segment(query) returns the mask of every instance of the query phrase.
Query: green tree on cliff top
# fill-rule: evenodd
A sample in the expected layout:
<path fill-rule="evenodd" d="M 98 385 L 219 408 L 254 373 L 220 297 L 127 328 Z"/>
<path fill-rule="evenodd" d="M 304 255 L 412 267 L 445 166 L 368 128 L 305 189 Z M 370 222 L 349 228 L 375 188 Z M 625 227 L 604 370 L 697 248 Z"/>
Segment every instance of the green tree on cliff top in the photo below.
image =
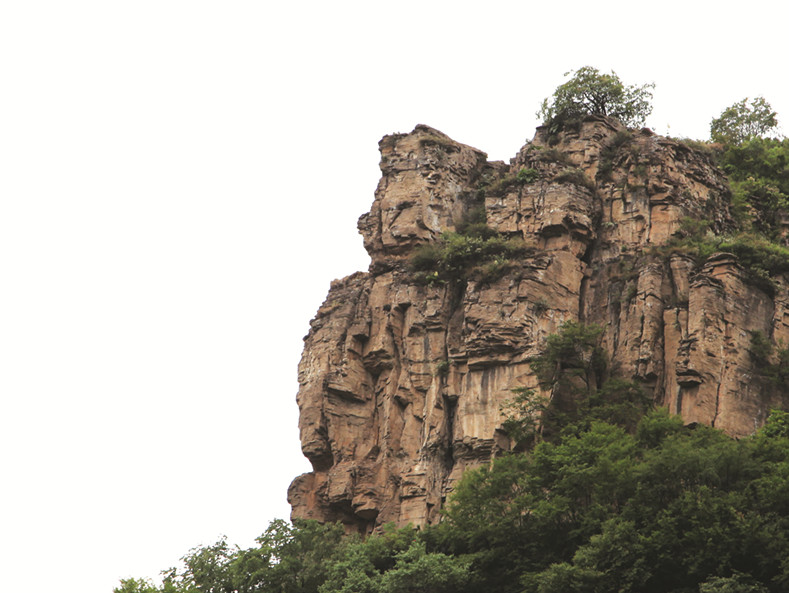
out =
<path fill-rule="evenodd" d="M 712 120 L 710 127 L 712 141 L 730 145 L 738 145 L 752 138 L 763 137 L 768 134 L 776 132 L 778 123 L 777 114 L 763 97 L 758 97 L 751 101 L 747 98 L 735 103 L 724 110 L 719 117 Z"/>
<path fill-rule="evenodd" d="M 544 124 L 561 123 L 581 118 L 586 115 L 598 115 L 614 117 L 629 127 L 641 127 L 652 110 L 651 104 L 653 84 L 638 85 L 625 86 L 616 73 L 605 74 L 590 66 L 585 66 L 574 72 L 567 72 L 565 76 L 573 74 L 571 78 L 555 90 L 552 97 L 546 98 L 537 114 L 542 120 Z"/>

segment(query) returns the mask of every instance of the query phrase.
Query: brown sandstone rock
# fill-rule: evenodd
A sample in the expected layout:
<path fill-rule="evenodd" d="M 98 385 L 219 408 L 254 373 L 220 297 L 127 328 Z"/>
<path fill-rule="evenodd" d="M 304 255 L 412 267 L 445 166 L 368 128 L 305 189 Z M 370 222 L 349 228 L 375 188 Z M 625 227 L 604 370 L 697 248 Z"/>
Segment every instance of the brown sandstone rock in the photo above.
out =
<path fill-rule="evenodd" d="M 437 521 L 442 504 L 464 470 L 487 462 L 511 445 L 501 428 L 501 406 L 512 397 L 513 388 L 538 386 L 528 362 L 566 319 L 604 325 L 604 344 L 619 376 L 639 381 L 657 402 L 691 422 L 704 422 L 736 436 L 751 434 L 781 400 L 755 367 L 749 352 L 751 331 L 789 342 L 789 292 L 781 280 L 774 297 L 747 282 L 734 257 L 721 253 L 700 268 L 683 254 L 659 255 L 653 249 L 666 243 L 686 216 L 707 217 L 718 232 L 731 228 L 725 180 L 707 157 L 648 130 L 629 132 L 612 119 L 589 118 L 576 130 L 548 139 L 543 129 L 509 164 L 486 162 L 486 155 L 422 124 L 411 133 L 386 136 L 380 143 L 382 176 L 370 212 L 360 217 L 359 228 L 372 261 L 370 270 L 335 282 L 312 323 L 299 369 L 300 430 L 303 451 L 314 471 L 295 479 L 288 492 L 294 517 L 343 522 L 351 529 L 367 532 L 386 522 L 420 525 Z M 503 234 L 522 238 L 533 249 L 497 280 L 419 284 L 407 264 L 415 248 L 455 228 L 469 210 L 484 202 L 488 225 Z M 516 179 L 522 168 L 536 171 L 528 181 Z M 480 185 L 487 188 L 481 203 Z"/>

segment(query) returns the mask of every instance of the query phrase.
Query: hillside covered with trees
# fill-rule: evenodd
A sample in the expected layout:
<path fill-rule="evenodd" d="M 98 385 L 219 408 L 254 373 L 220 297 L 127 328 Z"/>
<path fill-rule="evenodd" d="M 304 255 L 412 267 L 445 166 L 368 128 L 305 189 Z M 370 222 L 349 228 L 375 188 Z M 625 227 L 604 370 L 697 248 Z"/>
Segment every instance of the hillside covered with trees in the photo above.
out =
<path fill-rule="evenodd" d="M 501 409 L 503 430 L 511 445 L 488 465 L 465 472 L 436 524 L 398 529 L 390 524 L 368 536 L 350 535 L 341 523 L 273 521 L 251 549 L 240 549 L 224 540 L 189 551 L 179 567 L 164 571 L 162 585 L 136 578 L 122 580 L 114 593 L 420 593 L 777 593 L 789 591 L 789 412 L 773 409 L 766 423 L 752 435 L 737 440 L 714 428 L 684 420 L 653 404 L 637 379 L 622 375 L 600 345 L 604 327 L 572 321 L 563 323 L 528 363 L 540 383 L 535 389 L 517 388 Z M 767 294 L 775 292 L 777 278 L 789 271 L 789 140 L 777 137 L 778 117 L 764 98 L 737 102 L 711 121 L 709 141 L 681 141 L 690 150 L 703 153 L 727 175 L 733 225 L 722 232 L 704 217 L 688 218 L 667 244 L 655 249 L 656 258 L 679 252 L 700 264 L 721 251 L 735 257 L 751 282 Z M 614 117 L 629 126 L 642 126 L 649 113 L 652 85 L 625 86 L 617 76 L 586 67 L 578 70 L 544 102 L 539 112 L 549 136 L 578 125 L 588 116 Z M 450 282 L 456 275 L 495 275 L 528 248 L 494 232 L 480 216 L 465 219 L 463 228 L 414 253 L 409 265 L 422 283 Z M 765 380 L 781 397 L 789 396 L 789 348 L 756 331 L 750 337 L 749 354 Z M 538 172 L 522 168 L 523 181 L 512 178 L 509 183 L 522 182 Z"/>
<path fill-rule="evenodd" d="M 342 525 L 275 521 L 258 540 L 256 548 L 238 549 L 223 541 L 193 550 L 183 560 L 183 567 L 166 572 L 162 587 L 137 579 L 123 580 L 115 593 L 454 593 L 491 591 L 549 593 L 620 591 L 638 593 L 750 593 L 787 591 L 789 579 L 789 414 L 777 411 L 755 436 L 738 441 L 706 426 L 684 427 L 680 419 L 657 409 L 644 416 L 632 431 L 606 421 L 584 421 L 566 427 L 554 442 L 541 442 L 531 452 L 502 456 L 489 467 L 466 473 L 441 523 L 421 530 L 389 528 L 368 538 L 344 537 Z"/>

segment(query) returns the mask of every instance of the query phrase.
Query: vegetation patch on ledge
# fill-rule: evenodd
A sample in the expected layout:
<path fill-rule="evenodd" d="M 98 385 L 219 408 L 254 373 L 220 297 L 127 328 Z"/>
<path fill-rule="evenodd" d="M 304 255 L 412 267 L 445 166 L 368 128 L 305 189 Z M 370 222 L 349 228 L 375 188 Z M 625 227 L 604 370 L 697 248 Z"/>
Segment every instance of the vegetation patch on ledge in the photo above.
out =
<path fill-rule="evenodd" d="M 428 134 L 420 138 L 419 141 L 423 146 L 437 146 L 446 150 L 453 151 L 459 150 L 459 147 L 450 139 L 438 136 L 434 134 Z"/>
<path fill-rule="evenodd" d="M 581 169 L 575 168 L 567 168 L 558 174 L 554 179 L 555 182 L 573 184 L 587 189 L 592 192 L 596 192 L 596 185 Z"/>
<path fill-rule="evenodd" d="M 521 186 L 526 184 L 533 183 L 541 178 L 540 172 L 536 169 L 532 168 L 522 167 L 517 173 L 509 174 L 495 181 L 480 186 L 480 190 L 483 195 L 501 197 L 513 186 Z"/>
<path fill-rule="evenodd" d="M 736 256 L 748 280 L 754 285 L 762 289 L 770 295 L 774 295 L 776 287 L 774 276 L 789 272 L 789 248 L 771 241 L 763 235 L 752 232 L 742 232 L 731 235 L 714 235 L 710 230 L 710 221 L 685 218 L 677 235 L 664 246 L 656 249 L 665 256 L 677 253 L 687 255 L 694 258 L 700 266 L 716 253 L 730 253 Z"/>
<path fill-rule="evenodd" d="M 499 278 L 512 268 L 514 264 L 513 260 L 527 256 L 534 249 L 528 247 L 522 239 L 504 237 L 494 231 L 488 236 L 462 234 L 457 232 L 445 231 L 438 241 L 422 245 L 415 250 L 411 258 L 411 268 L 416 274 L 417 281 L 428 284 L 458 280 L 475 280 L 485 282 L 492 282 Z"/>

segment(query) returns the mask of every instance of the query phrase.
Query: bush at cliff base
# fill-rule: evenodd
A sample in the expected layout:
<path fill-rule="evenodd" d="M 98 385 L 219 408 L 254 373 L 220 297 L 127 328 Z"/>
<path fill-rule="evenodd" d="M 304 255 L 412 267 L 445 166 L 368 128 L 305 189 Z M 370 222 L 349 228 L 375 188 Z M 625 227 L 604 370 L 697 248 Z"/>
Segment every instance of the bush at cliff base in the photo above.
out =
<path fill-rule="evenodd" d="M 550 593 L 586 592 L 661 593 L 786 592 L 789 588 L 789 413 L 774 411 L 765 426 L 753 436 L 737 441 L 708 426 L 687 427 L 662 409 L 648 413 L 632 432 L 604 422 L 570 426 L 553 442 L 542 442 L 529 453 L 505 455 L 487 467 L 465 473 L 440 524 L 422 530 L 385 528 L 382 533 L 364 539 L 343 536 L 343 526 L 303 522 L 274 521 L 253 548 L 241 550 L 222 541 L 190 551 L 180 568 L 167 571 L 162 586 L 143 579 L 125 579 L 114 593 L 304 593 L 427 593 L 488 591 Z"/>

